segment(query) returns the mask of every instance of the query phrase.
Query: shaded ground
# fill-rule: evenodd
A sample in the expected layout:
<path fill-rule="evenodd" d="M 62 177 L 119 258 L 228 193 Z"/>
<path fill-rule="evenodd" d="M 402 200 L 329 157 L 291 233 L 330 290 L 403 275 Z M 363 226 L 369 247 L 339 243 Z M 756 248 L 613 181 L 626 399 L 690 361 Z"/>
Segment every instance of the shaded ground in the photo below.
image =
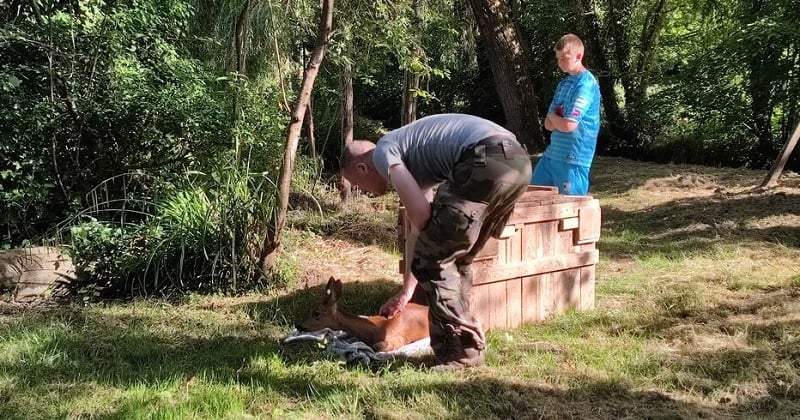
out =
<path fill-rule="evenodd" d="M 279 293 L 241 297 L 204 297 L 176 307 L 154 303 L 145 313 L 132 308 L 67 308 L 41 304 L 35 308 L 0 302 L 0 329 L 23 340 L 42 329 L 48 332 L 34 342 L 44 355 L 39 360 L 14 347 L 23 356 L 0 358 L 0 369 L 10 380 L 0 382 L 0 414 L 25 413 L 41 399 L 57 399 L 77 408 L 85 396 L 184 378 L 187 393 L 198 380 L 255 394 L 247 410 L 270 418 L 275 403 L 289 410 L 352 394 L 361 418 L 414 418 L 408 407 L 443 411 L 426 413 L 429 417 L 466 418 L 479 414 L 501 418 L 793 418 L 800 413 L 800 178 L 785 176 L 777 190 L 755 191 L 765 172 L 648 164 L 600 157 L 593 171 L 592 192 L 603 206 L 603 232 L 597 276 L 597 310 L 563 317 L 508 333 L 494 332 L 488 367 L 449 378 L 392 376 L 386 371 L 363 376 L 315 364 L 320 355 L 287 358 L 278 342 L 292 325 L 309 314 L 321 297 L 323 284 L 331 275 L 346 281 L 342 306 L 355 313 L 370 314 L 400 286 L 395 228 L 396 197 L 363 201 L 330 220 L 315 220 L 306 213 L 333 206 L 316 200 L 296 200 L 288 248 L 298 265 L 299 279 L 294 288 Z M 76 411 L 74 417 L 125 417 L 136 412 L 141 397 L 126 394 L 101 411 Z M 620 347 L 643 359 L 612 359 L 610 367 L 598 367 L 595 357 L 613 357 L 615 341 L 644 345 L 643 354 Z M 550 334 L 565 340 L 549 350 L 536 345 Z M 280 355 L 288 367 L 269 365 L 274 355 Z M 624 365 L 623 374 L 616 373 L 614 364 Z"/>

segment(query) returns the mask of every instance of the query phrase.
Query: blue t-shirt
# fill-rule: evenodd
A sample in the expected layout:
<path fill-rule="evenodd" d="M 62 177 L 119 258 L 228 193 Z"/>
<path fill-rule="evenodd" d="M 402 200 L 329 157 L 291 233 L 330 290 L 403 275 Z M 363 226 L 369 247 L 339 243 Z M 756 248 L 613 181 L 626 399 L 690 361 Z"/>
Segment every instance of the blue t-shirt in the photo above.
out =
<path fill-rule="evenodd" d="M 568 75 L 557 86 L 554 96 L 547 113 L 553 112 L 567 119 L 578 123 L 578 127 L 571 132 L 567 133 L 556 130 L 552 132 L 550 144 L 545 150 L 544 155 L 553 160 L 586 167 L 590 167 L 595 153 L 597 137 L 600 125 L 600 107 L 601 97 L 597 80 L 590 71 L 586 70 L 576 75 Z"/>

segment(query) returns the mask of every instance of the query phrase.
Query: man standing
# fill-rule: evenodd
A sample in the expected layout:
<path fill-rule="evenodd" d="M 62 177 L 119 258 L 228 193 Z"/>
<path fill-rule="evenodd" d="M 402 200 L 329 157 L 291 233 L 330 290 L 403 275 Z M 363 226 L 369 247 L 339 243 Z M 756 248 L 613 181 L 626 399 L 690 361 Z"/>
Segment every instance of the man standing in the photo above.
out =
<path fill-rule="evenodd" d="M 418 284 L 428 300 L 431 342 L 436 358 L 434 371 L 450 371 L 484 364 L 486 343 L 483 329 L 470 311 L 468 291 L 472 284 L 472 261 L 490 237 L 499 237 L 512 212 L 514 204 L 527 188 L 531 175 L 530 157 L 511 132 L 492 122 L 475 116 L 460 114 L 441 114 L 422 118 L 385 135 L 376 144 L 366 141 L 353 141 L 342 153 L 342 176 L 364 191 L 378 195 L 386 193 L 390 183 L 397 192 L 413 229 L 407 240 L 413 244 L 411 270 L 414 276 L 407 276 L 399 293 L 388 300 L 381 308 L 381 313 L 390 317 L 404 309 Z"/>
<path fill-rule="evenodd" d="M 568 75 L 558 84 L 544 123 L 545 128 L 552 132 L 550 144 L 537 164 L 531 180 L 531 184 L 557 186 L 560 194 L 573 195 L 587 195 L 589 187 L 589 174 L 595 151 L 600 122 L 600 105 L 601 99 L 598 82 L 592 73 L 583 66 L 584 45 L 576 35 L 568 34 L 560 38 L 554 47 L 559 68 Z"/>

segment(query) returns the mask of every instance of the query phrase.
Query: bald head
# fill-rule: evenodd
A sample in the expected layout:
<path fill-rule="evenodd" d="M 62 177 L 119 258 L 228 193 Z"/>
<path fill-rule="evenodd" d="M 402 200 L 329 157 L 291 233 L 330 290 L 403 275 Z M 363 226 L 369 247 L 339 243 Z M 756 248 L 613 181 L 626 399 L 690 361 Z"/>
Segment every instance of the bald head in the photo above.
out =
<path fill-rule="evenodd" d="M 361 162 L 365 160 L 371 160 L 372 152 L 376 146 L 374 143 L 364 140 L 355 140 L 346 144 L 342 151 L 341 160 L 341 168 L 344 170 L 352 166 L 358 162 Z"/>
<path fill-rule="evenodd" d="M 378 173 L 373 162 L 372 157 L 376 144 L 369 141 L 359 140 L 355 140 L 346 144 L 342 151 L 341 162 L 341 175 L 346 179 L 364 191 L 377 195 L 381 195 L 386 193 L 388 188 L 387 183 Z"/>

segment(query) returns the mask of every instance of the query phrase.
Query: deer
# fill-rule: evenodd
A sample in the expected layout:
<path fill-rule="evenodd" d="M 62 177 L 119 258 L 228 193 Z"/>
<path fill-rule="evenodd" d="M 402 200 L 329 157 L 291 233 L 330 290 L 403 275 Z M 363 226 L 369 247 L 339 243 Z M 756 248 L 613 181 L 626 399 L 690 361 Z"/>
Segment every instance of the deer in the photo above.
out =
<path fill-rule="evenodd" d="M 409 302 L 404 310 L 389 318 L 380 315 L 368 316 L 354 315 L 338 308 L 337 303 L 342 294 L 342 282 L 331 276 L 326 285 L 324 298 L 318 310 L 310 317 L 296 326 L 299 331 L 315 331 L 327 328 L 334 330 L 341 330 L 357 338 L 378 352 L 391 352 L 416 341 L 429 337 L 428 307 L 417 303 Z"/>

